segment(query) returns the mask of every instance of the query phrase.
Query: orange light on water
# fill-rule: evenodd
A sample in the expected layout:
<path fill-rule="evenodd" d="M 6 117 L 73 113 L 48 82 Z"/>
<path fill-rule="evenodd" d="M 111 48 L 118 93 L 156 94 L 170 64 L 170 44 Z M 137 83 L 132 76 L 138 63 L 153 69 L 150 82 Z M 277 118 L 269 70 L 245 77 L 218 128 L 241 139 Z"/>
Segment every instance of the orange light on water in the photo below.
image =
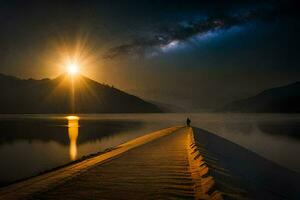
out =
<path fill-rule="evenodd" d="M 79 118 L 78 116 L 68 116 L 66 117 L 69 121 L 73 120 L 77 120 L 78 122 Z"/>
<path fill-rule="evenodd" d="M 78 120 L 79 122 L 79 117 L 77 116 L 67 116 L 68 124 L 68 132 L 70 143 L 69 152 L 71 161 L 72 160 L 76 160 L 77 156 L 77 141 L 79 129 L 79 125 Z"/>

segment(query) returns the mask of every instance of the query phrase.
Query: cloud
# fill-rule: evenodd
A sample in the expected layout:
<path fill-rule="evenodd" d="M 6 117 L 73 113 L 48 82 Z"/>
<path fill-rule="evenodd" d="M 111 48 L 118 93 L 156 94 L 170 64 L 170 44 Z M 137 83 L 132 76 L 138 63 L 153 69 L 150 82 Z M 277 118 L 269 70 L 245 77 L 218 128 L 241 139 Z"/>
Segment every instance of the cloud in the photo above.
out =
<path fill-rule="evenodd" d="M 175 44 L 183 43 L 194 36 L 204 36 L 208 33 L 220 30 L 226 30 L 231 28 L 235 26 L 241 26 L 246 23 L 254 21 L 259 20 L 265 21 L 273 19 L 277 14 L 277 10 L 271 7 L 261 9 L 237 10 L 233 13 L 226 13 L 213 16 L 208 16 L 203 19 L 198 19 L 189 21 L 173 22 L 165 23 L 152 28 L 153 32 L 151 34 L 147 33 L 147 37 L 133 38 L 131 42 L 126 43 L 110 48 L 103 56 L 103 58 L 108 59 L 112 59 L 116 58 L 120 56 L 129 55 L 144 55 L 148 53 L 153 54 L 153 52 L 163 52 L 167 48 Z"/>

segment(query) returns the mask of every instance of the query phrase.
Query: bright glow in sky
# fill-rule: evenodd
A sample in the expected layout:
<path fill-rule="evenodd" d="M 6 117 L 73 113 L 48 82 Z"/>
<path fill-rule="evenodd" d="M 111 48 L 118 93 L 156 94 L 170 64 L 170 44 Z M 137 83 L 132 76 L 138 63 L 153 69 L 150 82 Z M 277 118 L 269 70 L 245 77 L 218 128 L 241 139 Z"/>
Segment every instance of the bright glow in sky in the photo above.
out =
<path fill-rule="evenodd" d="M 67 70 L 70 75 L 75 75 L 79 73 L 79 67 L 77 63 L 71 62 L 73 63 L 69 63 L 67 66 Z"/>

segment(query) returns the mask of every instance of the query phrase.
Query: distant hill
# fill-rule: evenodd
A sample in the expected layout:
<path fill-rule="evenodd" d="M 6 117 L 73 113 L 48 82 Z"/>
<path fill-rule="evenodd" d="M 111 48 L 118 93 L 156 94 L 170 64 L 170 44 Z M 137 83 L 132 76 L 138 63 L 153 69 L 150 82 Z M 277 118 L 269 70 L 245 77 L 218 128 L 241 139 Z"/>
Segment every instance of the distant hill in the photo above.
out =
<path fill-rule="evenodd" d="M 167 113 L 182 113 L 187 112 L 184 108 L 173 104 L 159 102 L 157 101 L 149 101 L 149 102 L 158 106 L 161 111 L 162 109 L 162 112 Z"/>
<path fill-rule="evenodd" d="M 46 79 L 38 80 L 30 79 L 24 80 L 11 76 L 0 74 L 0 90 L 1 94 L 0 103 L 0 113 L 75 113 L 138 113 L 161 112 L 161 110 L 155 105 L 145 101 L 135 96 L 129 94 L 110 86 L 102 84 L 83 76 L 78 76 L 73 79 L 69 76 L 64 74 L 54 79 Z M 74 91 L 72 88 L 72 83 L 74 87 Z"/>
<path fill-rule="evenodd" d="M 245 99 L 233 102 L 228 104 L 218 111 L 239 112 L 266 112 L 289 113 L 300 113 L 300 81 L 285 86 L 269 89 L 264 91 L 255 96 Z"/>

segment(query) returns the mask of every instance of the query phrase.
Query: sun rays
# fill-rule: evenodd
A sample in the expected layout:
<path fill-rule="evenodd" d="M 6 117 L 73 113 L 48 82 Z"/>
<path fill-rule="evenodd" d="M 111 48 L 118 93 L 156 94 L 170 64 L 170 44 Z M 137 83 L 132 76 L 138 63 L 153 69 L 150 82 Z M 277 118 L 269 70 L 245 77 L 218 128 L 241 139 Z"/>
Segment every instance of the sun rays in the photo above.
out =
<path fill-rule="evenodd" d="M 61 37 L 57 40 L 53 42 L 52 50 L 53 54 L 48 59 L 49 64 L 57 69 L 60 74 L 55 80 L 58 80 L 52 86 L 52 91 L 48 95 L 44 97 L 44 101 L 46 102 L 53 98 L 52 97 L 62 93 L 64 94 L 65 107 L 63 108 L 67 113 L 74 114 L 79 112 L 78 104 L 76 107 L 77 102 L 81 101 L 85 98 L 77 96 L 83 91 L 84 91 L 99 101 L 95 91 L 93 91 L 93 88 L 88 84 L 86 79 L 84 78 L 84 74 L 94 74 L 91 71 L 94 66 L 99 66 L 98 57 L 99 53 L 92 43 L 88 40 L 88 34 L 81 34 L 77 35 L 76 39 L 68 37 Z"/>

